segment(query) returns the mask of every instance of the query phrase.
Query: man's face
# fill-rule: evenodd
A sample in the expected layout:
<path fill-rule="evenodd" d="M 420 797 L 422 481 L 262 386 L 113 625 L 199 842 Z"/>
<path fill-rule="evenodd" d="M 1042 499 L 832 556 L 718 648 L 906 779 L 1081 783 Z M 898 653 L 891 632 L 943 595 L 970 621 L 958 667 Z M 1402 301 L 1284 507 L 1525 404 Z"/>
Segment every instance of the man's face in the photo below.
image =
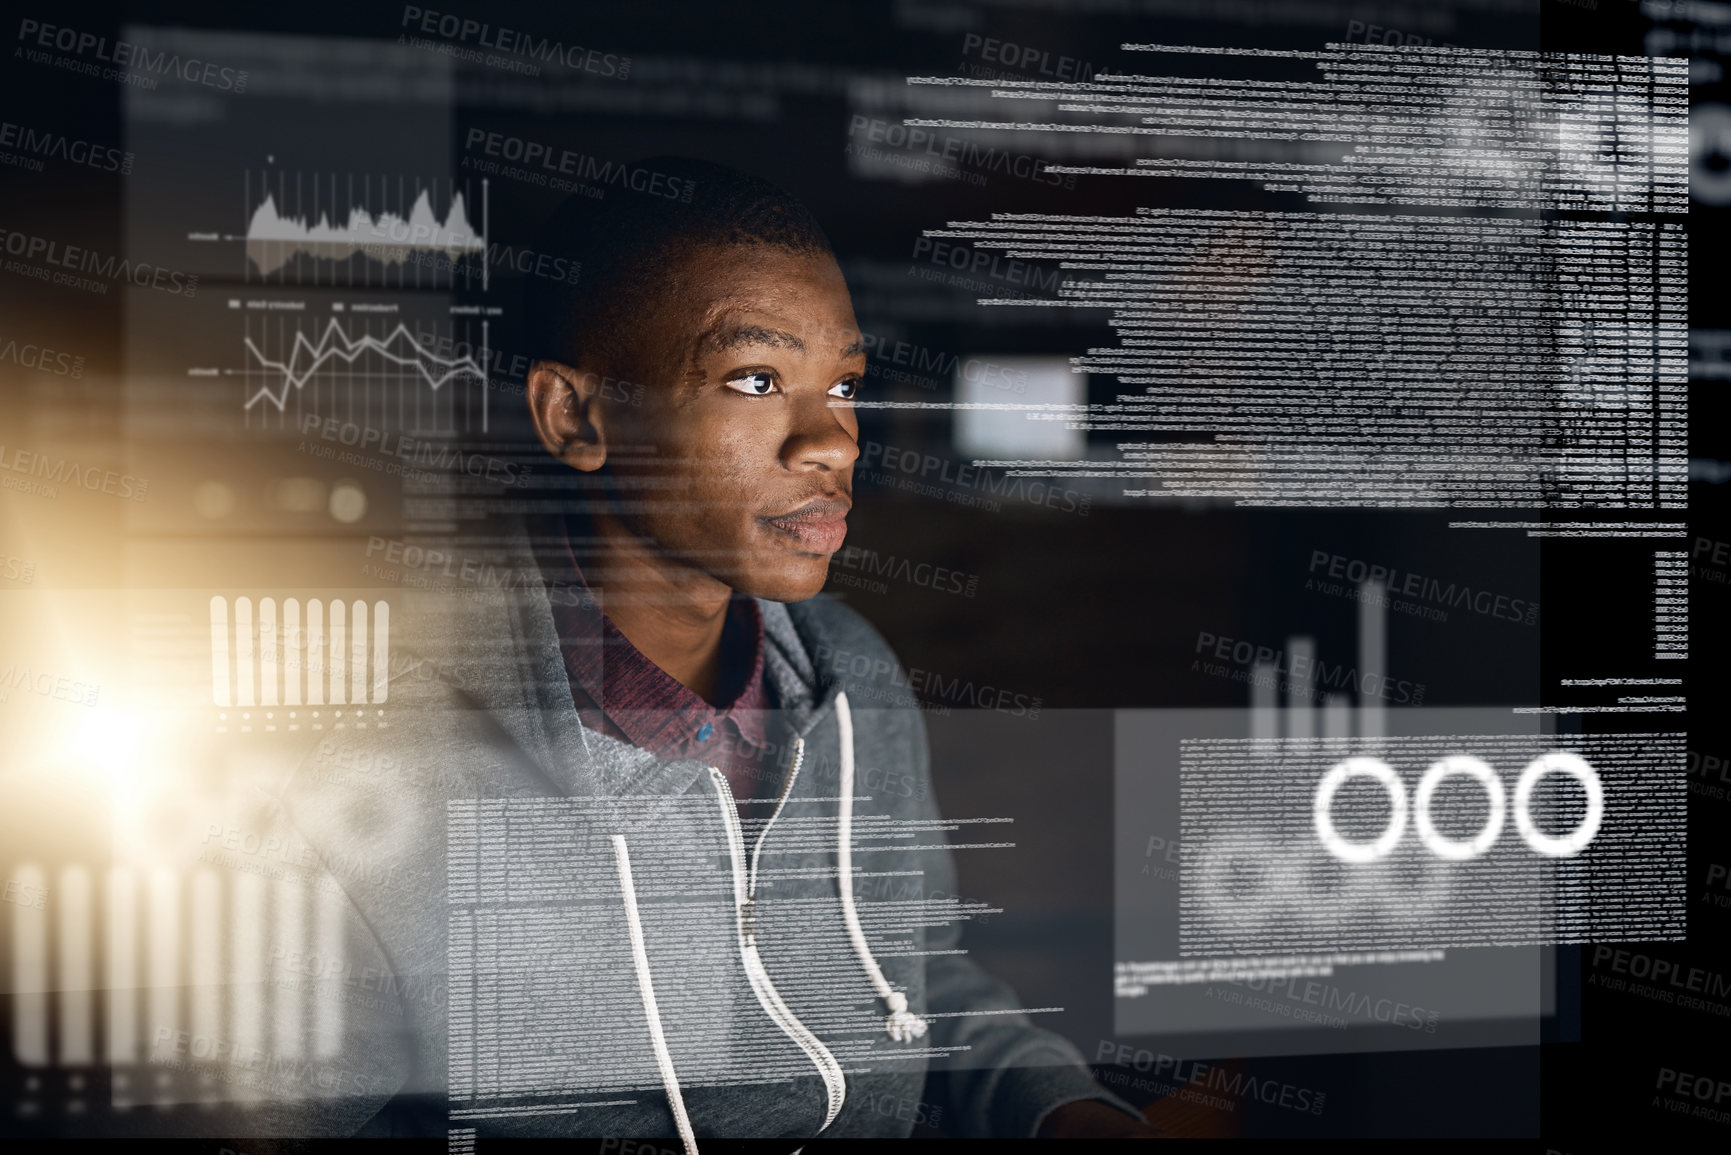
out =
<path fill-rule="evenodd" d="M 625 525 L 665 554 L 749 595 L 785 602 L 807 599 L 822 589 L 830 556 L 843 544 L 858 446 L 858 422 L 850 402 L 863 378 L 867 360 L 845 282 L 833 259 L 761 245 L 699 248 L 681 261 L 668 286 L 631 336 L 634 380 L 645 384 L 640 408 L 607 401 L 607 467 L 618 485 Z"/>

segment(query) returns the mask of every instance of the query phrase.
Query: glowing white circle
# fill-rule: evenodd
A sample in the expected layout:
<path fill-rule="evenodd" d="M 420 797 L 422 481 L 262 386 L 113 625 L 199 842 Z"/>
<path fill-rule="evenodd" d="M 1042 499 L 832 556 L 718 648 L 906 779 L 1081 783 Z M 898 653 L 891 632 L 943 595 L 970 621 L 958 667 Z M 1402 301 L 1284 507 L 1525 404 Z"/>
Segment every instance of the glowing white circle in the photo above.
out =
<path fill-rule="evenodd" d="M 1415 826 L 1421 841 L 1438 857 L 1453 860 L 1466 860 L 1478 857 L 1497 841 L 1506 823 L 1506 791 L 1492 768 L 1480 759 L 1469 755 L 1453 755 L 1434 762 L 1420 779 L 1415 798 Z M 1445 780 L 1457 776 L 1471 777 L 1483 786 L 1489 801 L 1489 813 L 1481 830 L 1471 839 L 1465 841 L 1449 838 L 1436 829 L 1429 811 L 1431 798 Z"/>
<path fill-rule="evenodd" d="M 1598 832 L 1604 813 L 1603 791 L 1598 775 L 1582 757 L 1565 751 L 1553 751 L 1533 760 L 1522 772 L 1517 782 L 1514 798 L 1515 821 L 1520 835 L 1535 852 L 1551 857 L 1572 857 L 1586 847 Z M 1578 781 L 1587 794 L 1586 812 L 1576 829 L 1566 836 L 1555 839 L 1539 831 L 1529 812 L 1531 795 L 1541 779 L 1552 773 L 1564 773 Z"/>
<path fill-rule="evenodd" d="M 1408 805 L 1406 789 L 1391 766 L 1378 758 L 1354 757 L 1335 764 L 1320 781 L 1315 795 L 1313 817 L 1316 834 L 1326 849 L 1338 859 L 1352 863 L 1369 863 L 1383 858 L 1397 845 L 1405 832 Z M 1331 808 L 1335 792 L 1348 781 L 1358 777 L 1369 777 L 1381 784 L 1389 796 L 1392 812 L 1385 830 L 1371 843 L 1349 842 L 1340 835 L 1333 824 Z"/>

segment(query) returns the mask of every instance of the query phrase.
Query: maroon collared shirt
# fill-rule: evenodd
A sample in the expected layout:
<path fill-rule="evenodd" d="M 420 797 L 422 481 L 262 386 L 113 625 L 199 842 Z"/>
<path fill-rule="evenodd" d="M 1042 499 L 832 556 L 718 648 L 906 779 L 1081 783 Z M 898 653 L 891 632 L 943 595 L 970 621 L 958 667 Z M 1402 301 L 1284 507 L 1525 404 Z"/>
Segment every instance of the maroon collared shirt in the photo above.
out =
<path fill-rule="evenodd" d="M 757 798 L 773 790 L 777 772 L 768 731 L 774 702 L 765 674 L 763 619 L 755 599 L 735 593 L 727 610 L 719 686 L 738 688 L 731 701 L 714 706 L 656 666 L 623 635 L 591 597 L 569 599 L 579 604 L 554 604 L 553 615 L 576 709 L 585 727 L 632 744 L 663 759 L 693 759 L 721 769 L 738 801 Z M 569 566 L 576 585 L 588 591 L 565 525 L 561 523 L 555 563 Z M 761 806 L 741 806 L 742 817 L 760 816 Z"/>

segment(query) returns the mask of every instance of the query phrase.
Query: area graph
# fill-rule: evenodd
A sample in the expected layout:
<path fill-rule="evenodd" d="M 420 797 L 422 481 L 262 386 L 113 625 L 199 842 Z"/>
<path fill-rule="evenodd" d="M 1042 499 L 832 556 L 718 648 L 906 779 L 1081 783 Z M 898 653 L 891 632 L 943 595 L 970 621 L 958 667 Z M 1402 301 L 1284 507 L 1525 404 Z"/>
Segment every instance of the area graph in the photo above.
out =
<path fill-rule="evenodd" d="M 245 233 L 232 239 L 245 240 L 245 281 L 258 283 L 391 288 L 443 288 L 488 289 L 488 183 L 482 180 L 473 188 L 445 178 L 413 178 L 383 174 L 272 171 L 246 174 L 244 179 Z"/>

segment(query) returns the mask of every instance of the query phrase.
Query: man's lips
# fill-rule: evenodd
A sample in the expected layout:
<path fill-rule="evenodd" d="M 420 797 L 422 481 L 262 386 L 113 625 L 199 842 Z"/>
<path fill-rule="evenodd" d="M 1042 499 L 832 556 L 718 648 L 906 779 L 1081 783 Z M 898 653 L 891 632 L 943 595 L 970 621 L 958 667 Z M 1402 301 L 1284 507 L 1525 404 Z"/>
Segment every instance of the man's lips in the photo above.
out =
<path fill-rule="evenodd" d="M 761 518 L 761 522 L 773 530 L 788 535 L 806 552 L 821 554 L 832 554 L 839 549 L 846 535 L 846 516 L 852 504 L 843 497 L 817 499 L 784 514 Z"/>

